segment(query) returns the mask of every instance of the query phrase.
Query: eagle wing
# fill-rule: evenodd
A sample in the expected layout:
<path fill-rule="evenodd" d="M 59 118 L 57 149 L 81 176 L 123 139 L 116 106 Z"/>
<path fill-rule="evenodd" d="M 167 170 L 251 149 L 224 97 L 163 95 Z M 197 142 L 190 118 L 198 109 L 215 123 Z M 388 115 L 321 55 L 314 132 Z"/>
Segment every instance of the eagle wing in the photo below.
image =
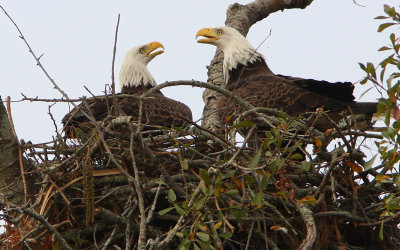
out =
<path fill-rule="evenodd" d="M 261 107 L 274 108 L 285 112 L 291 116 L 305 115 L 310 112 L 315 112 L 317 108 L 323 108 L 331 114 L 346 110 L 350 107 L 355 109 L 356 113 L 374 113 L 376 110 L 376 103 L 356 103 L 352 94 L 353 86 L 350 82 L 338 83 L 332 83 L 310 79 L 305 79 L 269 74 L 256 74 L 244 77 L 238 80 L 243 82 L 237 83 L 237 86 L 242 86 L 232 91 L 233 93 L 256 107 Z M 221 119 L 226 117 L 238 115 L 244 111 L 242 107 L 229 98 L 224 96 L 219 101 L 217 105 L 222 115 Z M 364 112 L 357 112 L 362 109 Z"/>
<path fill-rule="evenodd" d="M 71 137 L 71 130 L 78 128 L 85 131 L 94 127 L 84 113 L 91 113 L 96 121 L 103 121 L 108 115 L 117 116 L 122 115 L 131 116 L 133 121 L 137 121 L 139 118 L 139 99 L 132 97 L 116 98 L 116 103 L 112 96 L 101 96 L 85 100 L 86 104 L 82 103 L 75 108 L 62 119 L 65 133 L 67 137 Z M 143 109 L 142 124 L 153 126 L 162 126 L 166 127 L 177 126 L 182 126 L 186 124 L 185 120 L 192 120 L 192 113 L 189 107 L 184 104 L 166 97 L 160 92 L 143 98 Z M 137 93 L 139 96 L 141 93 Z"/>

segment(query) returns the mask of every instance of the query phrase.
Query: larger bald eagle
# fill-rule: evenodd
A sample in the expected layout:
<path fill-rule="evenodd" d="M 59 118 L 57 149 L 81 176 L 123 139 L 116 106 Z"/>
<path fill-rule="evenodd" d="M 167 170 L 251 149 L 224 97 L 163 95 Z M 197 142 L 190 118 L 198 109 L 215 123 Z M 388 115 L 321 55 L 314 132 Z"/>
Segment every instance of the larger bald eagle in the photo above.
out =
<path fill-rule="evenodd" d="M 130 97 L 116 98 L 115 104 L 113 96 L 100 96 L 86 100 L 87 106 L 83 102 L 62 118 L 66 137 L 71 137 L 71 134 L 78 129 L 85 132 L 94 127 L 85 114 L 90 112 L 94 117 L 96 121 L 103 121 L 108 115 L 117 116 L 122 115 L 127 116 L 131 116 L 131 120 L 138 120 L 139 116 L 139 102 L 137 98 Z M 129 94 L 137 96 L 141 95 L 146 91 L 156 86 L 156 82 L 150 73 L 147 68 L 147 64 L 158 55 L 163 53 L 164 46 L 158 42 L 152 42 L 147 44 L 138 46 L 131 49 L 127 52 L 122 64 L 119 77 L 121 89 L 121 94 Z M 184 104 L 166 97 L 159 90 L 143 99 L 143 110 L 142 123 L 148 127 L 159 126 L 169 127 L 174 126 L 181 126 L 185 124 L 184 120 L 192 120 L 192 114 L 190 108 Z"/>
<path fill-rule="evenodd" d="M 226 88 L 256 107 L 263 107 L 274 108 L 285 111 L 289 115 L 294 116 L 303 115 L 309 112 L 314 112 L 318 108 L 323 107 L 329 114 L 333 120 L 338 121 L 341 117 L 339 113 L 350 108 L 354 114 L 366 114 L 369 116 L 376 112 L 377 108 L 377 103 L 363 103 L 355 102 L 353 94 L 354 86 L 349 82 L 341 82 L 331 83 L 326 81 L 322 81 L 277 75 L 272 72 L 267 65 L 263 56 L 255 50 L 248 40 L 234 28 L 226 27 L 208 28 L 199 29 L 195 37 L 203 37 L 196 42 L 201 43 L 206 43 L 214 45 L 223 51 L 224 55 L 223 66 L 223 72 Z M 230 98 L 222 97 L 219 101 L 217 105 L 221 112 L 222 120 L 224 117 L 237 115 L 243 111 L 241 107 L 233 102 Z M 316 124 L 316 127 L 322 130 L 332 126 L 325 120 L 319 119 Z"/>

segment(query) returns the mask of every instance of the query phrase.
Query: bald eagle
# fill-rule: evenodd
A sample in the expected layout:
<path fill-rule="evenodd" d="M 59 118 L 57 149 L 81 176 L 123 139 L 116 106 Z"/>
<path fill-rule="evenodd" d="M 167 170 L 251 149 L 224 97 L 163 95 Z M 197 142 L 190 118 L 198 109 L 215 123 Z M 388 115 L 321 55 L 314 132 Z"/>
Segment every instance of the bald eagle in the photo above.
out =
<path fill-rule="evenodd" d="M 139 116 L 139 102 L 137 98 L 129 97 L 119 98 L 120 93 L 115 100 L 111 95 L 94 97 L 86 100 L 86 105 L 82 102 L 62 119 L 66 138 L 72 137 L 77 128 L 81 131 L 86 132 L 94 127 L 85 114 L 90 112 L 94 117 L 96 121 L 103 121 L 108 115 L 115 116 L 130 116 L 133 121 L 138 120 Z M 128 94 L 136 96 L 140 96 L 146 91 L 156 86 L 156 82 L 150 73 L 147 68 L 147 64 L 158 55 L 164 52 L 164 48 L 162 44 L 158 42 L 152 42 L 147 44 L 134 47 L 127 52 L 122 64 L 119 77 L 121 90 L 121 94 Z M 151 129 L 158 126 L 168 127 L 177 126 L 184 126 L 185 120 L 192 120 L 192 113 L 189 107 L 184 104 L 166 97 L 159 90 L 143 99 L 143 111 L 142 122 L 147 128 Z"/>
<path fill-rule="evenodd" d="M 354 114 L 366 114 L 370 123 L 370 119 L 377 109 L 377 103 L 367 102 L 360 103 L 354 101 L 353 91 L 355 87 L 349 82 L 340 82 L 332 83 L 324 81 L 277 75 L 272 72 L 267 65 L 263 56 L 258 52 L 254 48 L 243 35 L 233 28 L 224 26 L 226 27 L 208 28 L 201 29 L 197 32 L 196 37 L 202 37 L 196 42 L 212 44 L 216 46 L 223 51 L 224 55 L 223 66 L 223 72 L 225 83 L 225 88 L 231 91 L 236 95 L 242 98 L 254 106 L 259 107 L 275 108 L 283 111 L 292 116 L 304 115 L 321 107 L 329 113 L 330 118 L 337 122 L 342 117 L 339 113 L 350 108 Z M 242 108 L 227 97 L 223 97 L 218 101 L 217 105 L 221 113 L 221 120 L 225 117 L 238 115 L 243 112 Z M 333 126 L 324 119 L 320 119 L 316 121 L 315 127 L 322 131 Z"/>

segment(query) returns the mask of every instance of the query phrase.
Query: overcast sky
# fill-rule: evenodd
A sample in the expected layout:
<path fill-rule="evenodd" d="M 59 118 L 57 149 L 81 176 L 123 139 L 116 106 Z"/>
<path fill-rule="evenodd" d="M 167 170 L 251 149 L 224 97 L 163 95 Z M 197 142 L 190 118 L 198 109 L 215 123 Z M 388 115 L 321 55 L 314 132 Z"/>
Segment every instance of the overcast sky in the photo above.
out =
<path fill-rule="evenodd" d="M 44 54 L 41 62 L 60 87 L 73 99 L 84 95 L 89 96 L 83 86 L 87 87 L 96 95 L 102 94 L 105 84 L 111 84 L 111 62 L 115 27 L 118 14 L 121 14 L 115 71 L 117 78 L 122 60 L 125 54 L 131 47 L 157 40 L 165 45 L 165 53 L 159 56 L 149 64 L 149 70 L 158 83 L 175 80 L 194 80 L 206 81 L 207 77 L 206 67 L 214 55 L 215 46 L 195 43 L 195 34 L 200 28 L 224 25 L 226 8 L 235 1 L 222 0 L 180 1 L 121 1 L 4 1 L 0 3 L 14 19 L 37 55 Z M 333 81 L 346 81 L 357 82 L 365 75 L 359 68 L 358 62 L 376 62 L 388 55 L 376 50 L 388 42 L 388 33 L 381 34 L 376 32 L 380 22 L 372 18 L 383 14 L 383 4 L 398 5 L 398 0 L 356 0 L 358 4 L 366 6 L 361 8 L 351 0 L 315 0 L 308 8 L 291 10 L 275 13 L 252 27 L 248 35 L 249 41 L 256 47 L 266 38 L 271 30 L 271 36 L 259 48 L 273 72 L 287 75 Z M 1 45 L 0 50 L 0 94 L 4 100 L 6 96 L 11 96 L 12 100 L 22 99 L 21 92 L 29 97 L 54 98 L 61 97 L 38 67 L 14 27 L 1 11 L 0 16 Z M 19 137 L 35 143 L 47 141 L 55 134 L 53 125 L 47 114 L 49 103 L 37 103 L 24 102 L 12 104 L 14 123 Z M 162 90 L 165 95 L 188 105 L 193 110 L 194 119 L 200 119 L 204 104 L 201 97 L 203 90 L 189 87 L 174 87 Z M 52 111 L 60 130 L 60 120 L 69 110 L 68 104 L 63 103 L 53 106 Z M 357 100 L 363 91 L 370 87 L 357 84 L 355 94 Z M 374 101 L 378 96 L 375 92 L 371 92 L 360 101 Z M 251 1 L 238 1 L 243 4 Z"/>

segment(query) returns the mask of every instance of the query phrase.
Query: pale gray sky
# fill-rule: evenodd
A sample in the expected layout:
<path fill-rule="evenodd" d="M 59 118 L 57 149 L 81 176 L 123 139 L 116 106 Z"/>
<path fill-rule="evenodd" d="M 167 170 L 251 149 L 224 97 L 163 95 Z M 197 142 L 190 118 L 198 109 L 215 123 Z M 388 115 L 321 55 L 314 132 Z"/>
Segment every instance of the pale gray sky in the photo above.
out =
<path fill-rule="evenodd" d="M 149 64 L 149 69 L 158 83 L 174 80 L 191 79 L 206 81 L 207 77 L 206 67 L 214 55 L 215 47 L 196 43 L 194 38 L 198 29 L 223 25 L 227 6 L 235 2 L 226 0 L 176 1 L 147 0 L 143 1 L 56 1 L 0 1 L 3 6 L 15 20 L 36 53 L 43 56 L 41 62 L 59 85 L 72 98 L 89 95 L 83 87 L 84 85 L 97 95 L 101 94 L 105 84 L 111 84 L 111 61 L 115 28 L 118 12 L 121 16 L 115 71 L 118 77 L 120 64 L 127 50 L 134 46 L 152 41 L 158 41 L 164 44 L 166 51 Z M 272 34 L 258 50 L 266 57 L 269 67 L 276 73 L 332 81 L 347 81 L 356 82 L 364 76 L 357 63 L 369 61 L 377 62 L 388 54 L 378 53 L 377 49 L 388 42 L 387 33 L 381 34 L 376 32 L 379 22 L 373 18 L 383 13 L 383 4 L 399 4 L 398 0 L 355 0 L 366 8 L 358 6 L 351 0 L 316 0 L 305 10 L 295 9 L 276 13 L 253 26 L 248 35 L 248 39 L 256 47 L 266 38 L 272 29 Z M 1 11 L 0 16 L 1 44 L 0 49 L 0 94 L 4 100 L 8 95 L 14 100 L 21 99 L 21 92 L 29 97 L 52 98 L 61 97 L 37 66 L 14 27 Z M 14 123 L 19 137 L 36 143 L 48 140 L 55 134 L 52 123 L 47 113 L 48 103 L 35 103 L 24 102 L 12 104 Z M 163 90 L 165 95 L 185 103 L 191 108 L 195 119 L 199 119 L 204 105 L 201 97 L 202 89 L 187 87 L 173 87 Z M 51 108 L 60 130 L 60 120 L 68 111 L 68 104 L 58 104 Z M 372 92 L 362 98 L 362 101 L 374 101 L 378 95 Z M 355 95 L 357 99 L 367 87 L 357 85 Z M 237 1 L 244 4 L 252 1 Z"/>

